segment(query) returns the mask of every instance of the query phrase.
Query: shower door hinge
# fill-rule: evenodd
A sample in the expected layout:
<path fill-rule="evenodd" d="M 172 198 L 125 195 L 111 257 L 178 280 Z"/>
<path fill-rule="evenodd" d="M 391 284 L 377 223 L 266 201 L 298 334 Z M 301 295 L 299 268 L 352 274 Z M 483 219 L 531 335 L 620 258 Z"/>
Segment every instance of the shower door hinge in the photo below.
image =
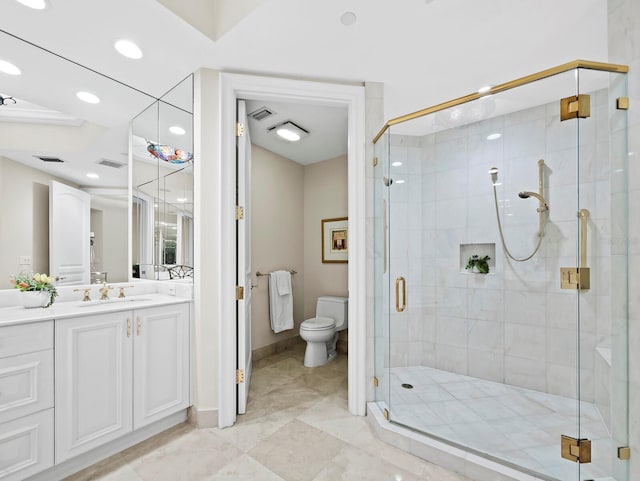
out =
<path fill-rule="evenodd" d="M 383 414 L 386 420 L 389 421 L 390 418 L 389 411 L 385 408 L 383 412 Z"/>
<path fill-rule="evenodd" d="M 616 99 L 616 108 L 620 110 L 628 110 L 629 108 L 629 98 L 627 97 L 620 97 Z"/>
<path fill-rule="evenodd" d="M 379 386 L 379 382 L 377 377 L 374 377 L 373 379 L 373 383 L 374 387 L 378 387 Z"/>
<path fill-rule="evenodd" d="M 245 127 L 243 123 L 238 122 L 236 125 L 236 135 L 237 137 L 241 137 L 244 136 L 245 131 Z"/>
<path fill-rule="evenodd" d="M 618 446 L 617 455 L 620 460 L 629 460 L 631 452 L 630 451 L 630 447 L 619 447 Z"/>
<path fill-rule="evenodd" d="M 237 369 L 236 372 L 236 384 L 244 383 L 244 370 L 240 369 Z"/>
<path fill-rule="evenodd" d="M 236 220 L 243 220 L 244 218 L 244 208 L 241 206 L 236 206 Z"/>
<path fill-rule="evenodd" d="M 378 165 L 378 158 L 376 157 L 374 157 L 372 161 L 372 163 L 374 167 Z"/>
<path fill-rule="evenodd" d="M 561 457 L 568 460 L 582 464 L 591 462 L 591 440 L 587 439 L 577 439 L 565 435 L 561 435 Z"/>
<path fill-rule="evenodd" d="M 586 290 L 590 289 L 590 268 L 586 267 L 561 267 L 560 279 L 561 283 L 561 289 L 582 290 Z"/>
<path fill-rule="evenodd" d="M 236 300 L 244 300 L 244 287 L 242 286 L 236 286 Z"/>
<path fill-rule="evenodd" d="M 567 97 L 560 100 L 560 120 L 563 121 L 575 118 L 586 118 L 590 117 L 590 96 L 586 94 L 579 94 L 581 95 Z"/>

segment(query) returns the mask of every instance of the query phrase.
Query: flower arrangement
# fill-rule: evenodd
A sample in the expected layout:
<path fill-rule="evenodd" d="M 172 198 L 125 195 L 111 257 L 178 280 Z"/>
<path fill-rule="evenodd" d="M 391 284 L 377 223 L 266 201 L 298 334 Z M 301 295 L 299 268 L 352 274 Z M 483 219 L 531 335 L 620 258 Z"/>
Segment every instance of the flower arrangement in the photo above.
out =
<path fill-rule="evenodd" d="M 477 255 L 472 255 L 468 260 L 467 264 L 465 268 L 467 270 L 472 270 L 475 268 L 479 273 L 484 274 L 489 273 L 489 269 L 488 260 L 490 260 L 490 256 L 485 256 L 481 258 Z"/>
<path fill-rule="evenodd" d="M 32 275 L 22 274 L 13 277 L 11 281 L 16 289 L 18 289 L 22 292 L 31 291 L 49 292 L 49 301 L 45 307 L 49 307 L 54 301 L 58 293 L 56 287 L 53 285 L 54 277 L 49 277 L 45 274 L 36 273 Z"/>

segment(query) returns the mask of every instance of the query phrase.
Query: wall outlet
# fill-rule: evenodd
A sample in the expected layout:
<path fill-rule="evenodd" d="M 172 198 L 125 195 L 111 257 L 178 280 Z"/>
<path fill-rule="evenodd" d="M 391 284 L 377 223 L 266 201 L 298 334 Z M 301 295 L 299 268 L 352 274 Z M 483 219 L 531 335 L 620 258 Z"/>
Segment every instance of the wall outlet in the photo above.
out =
<path fill-rule="evenodd" d="M 31 265 L 32 262 L 31 257 L 31 256 L 20 256 L 19 259 L 19 265 Z"/>
<path fill-rule="evenodd" d="M 168 295 L 175 296 L 176 294 L 176 287 L 174 286 L 169 286 L 168 289 Z"/>

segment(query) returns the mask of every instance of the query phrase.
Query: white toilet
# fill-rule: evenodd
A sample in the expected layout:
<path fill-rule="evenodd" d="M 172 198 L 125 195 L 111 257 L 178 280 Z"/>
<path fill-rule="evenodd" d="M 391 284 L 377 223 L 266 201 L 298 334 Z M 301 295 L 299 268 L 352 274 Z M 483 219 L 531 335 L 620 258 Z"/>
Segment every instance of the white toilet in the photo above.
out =
<path fill-rule="evenodd" d="M 317 298 L 316 317 L 303 321 L 300 327 L 300 335 L 307 343 L 304 360 L 304 365 L 309 368 L 323 365 L 335 358 L 338 332 L 347 328 L 348 324 L 348 298 L 326 296 Z"/>

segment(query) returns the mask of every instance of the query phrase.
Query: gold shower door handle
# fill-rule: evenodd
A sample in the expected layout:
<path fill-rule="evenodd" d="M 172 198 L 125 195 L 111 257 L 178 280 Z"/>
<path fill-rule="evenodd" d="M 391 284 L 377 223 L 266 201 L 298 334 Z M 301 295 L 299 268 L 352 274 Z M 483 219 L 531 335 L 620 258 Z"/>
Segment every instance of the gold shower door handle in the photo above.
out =
<path fill-rule="evenodd" d="M 402 312 L 406 309 L 407 301 L 407 296 L 406 279 L 401 276 L 396 279 L 395 288 L 395 307 L 397 312 Z M 400 284 L 402 284 L 402 304 L 400 304 Z"/>

